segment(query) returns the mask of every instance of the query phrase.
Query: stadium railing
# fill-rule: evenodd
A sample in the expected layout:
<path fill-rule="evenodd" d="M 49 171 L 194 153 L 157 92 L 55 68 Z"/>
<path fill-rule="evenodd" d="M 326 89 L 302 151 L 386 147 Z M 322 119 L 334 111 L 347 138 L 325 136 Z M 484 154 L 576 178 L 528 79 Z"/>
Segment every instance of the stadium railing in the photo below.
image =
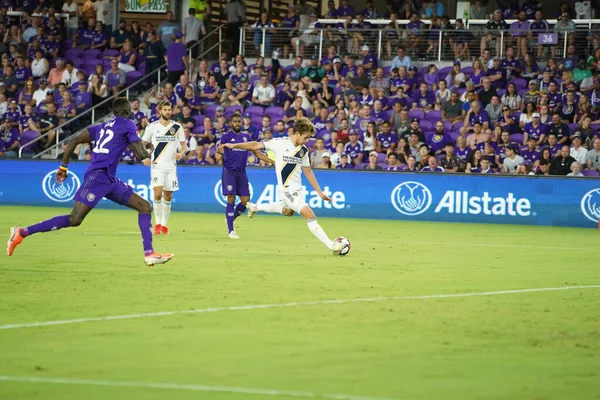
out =
<path fill-rule="evenodd" d="M 324 27 L 313 30 L 318 33 L 312 43 L 305 46 L 304 58 L 315 55 L 320 59 L 325 56 L 327 48 L 332 44 L 338 47 L 337 54 L 357 53 L 356 45 L 352 50 L 348 38 L 356 37 L 359 42 L 358 49 L 364 44 L 370 46 L 370 52 L 376 54 L 378 59 L 389 59 L 394 57 L 397 46 L 402 43 L 403 39 L 390 43 L 393 47 L 391 57 L 387 54 L 386 47 L 389 39 L 385 27 L 390 20 L 368 20 L 373 25 L 373 29 L 350 29 L 346 31 L 346 39 L 334 26 L 342 20 L 321 20 L 317 21 Z M 591 20 L 573 20 L 577 31 L 557 33 L 554 31 L 555 21 L 548 23 L 549 27 L 547 31 L 535 32 L 528 42 L 528 48 L 535 56 L 538 44 L 543 47 L 545 57 L 554 56 L 558 57 L 566 54 L 568 44 L 573 40 L 578 49 L 585 48 L 588 55 L 596 46 L 600 45 L 600 19 Z M 301 53 L 298 45 L 294 51 L 290 34 L 293 30 L 285 28 L 258 28 L 251 26 L 240 27 L 241 35 L 239 52 L 246 57 L 271 57 L 274 50 L 278 50 L 280 59 L 297 56 Z M 454 38 L 461 31 L 453 29 L 447 30 L 436 30 L 434 35 L 430 35 L 429 29 L 422 29 L 423 40 L 420 44 L 418 51 L 421 52 L 429 46 L 429 40 L 435 42 L 434 57 L 423 58 L 432 61 L 453 61 L 455 57 L 448 43 L 449 39 Z M 469 20 L 466 25 L 471 37 L 469 41 L 472 54 L 479 55 L 481 37 L 488 20 Z M 505 45 L 512 42 L 511 30 L 499 31 L 500 54 L 491 56 L 503 56 Z M 401 34 L 406 37 L 406 20 L 398 20 Z M 304 32 L 307 28 L 299 28 L 295 37 Z M 516 20 L 505 20 L 509 26 Z M 357 34 L 361 34 L 362 39 L 358 39 Z M 456 20 L 450 20 L 453 25 Z M 336 38 L 342 36 L 342 41 Z M 547 49 L 555 47 L 553 51 Z"/>
<path fill-rule="evenodd" d="M 75 117 L 66 121 L 52 130 L 58 132 L 55 137 L 57 141 L 52 145 L 28 158 L 40 158 L 44 155 L 50 153 L 56 149 L 59 149 L 62 144 L 68 141 L 70 137 L 82 131 L 84 128 L 72 133 L 69 137 L 61 137 L 59 133 L 62 129 L 66 129 L 75 122 L 84 118 L 89 118 L 92 124 L 96 123 L 100 118 L 97 119 L 99 110 L 108 107 L 116 96 L 108 96 L 103 101 L 92 107 L 84 111 Z M 166 79 L 167 74 L 161 72 L 168 66 L 166 62 L 157 69 L 143 76 L 119 91 L 116 97 L 125 95 L 128 99 L 131 91 L 138 89 L 139 85 L 148 80 L 156 77 L 159 86 Z M 225 25 L 223 24 L 214 29 L 201 40 L 200 40 L 188 49 L 188 56 L 192 62 L 191 56 L 193 51 L 197 46 L 201 46 L 205 41 L 210 39 L 215 34 L 219 37 L 219 42 L 210 47 L 196 57 L 196 59 L 201 57 L 218 47 L 220 52 L 221 47 L 222 31 Z M 18 158 L 23 158 L 23 152 L 50 135 L 52 131 L 50 131 L 31 140 L 21 145 L 18 152 Z M 106 117 L 103 114 L 101 118 Z"/>

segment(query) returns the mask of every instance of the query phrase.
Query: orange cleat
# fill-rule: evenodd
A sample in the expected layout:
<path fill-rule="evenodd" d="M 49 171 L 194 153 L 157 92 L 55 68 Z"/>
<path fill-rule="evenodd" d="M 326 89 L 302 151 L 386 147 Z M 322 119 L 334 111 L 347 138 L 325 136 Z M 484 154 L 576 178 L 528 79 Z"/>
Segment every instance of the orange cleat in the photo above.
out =
<path fill-rule="evenodd" d="M 161 233 L 165 235 L 170 235 L 169 230 L 167 226 L 162 226 L 161 224 Z"/>
<path fill-rule="evenodd" d="M 159 224 L 155 225 L 154 230 L 154 235 L 159 235 L 161 232 L 161 226 L 162 225 Z"/>
<path fill-rule="evenodd" d="M 16 247 L 23 241 L 24 237 L 22 236 L 21 235 L 20 230 L 21 232 L 21 227 L 11 227 L 10 230 L 10 234 L 9 239 L 7 245 L 7 252 L 8 256 L 12 256 L 13 253 Z"/>
<path fill-rule="evenodd" d="M 153 253 L 144 257 L 146 265 L 149 266 L 153 266 L 159 264 L 164 264 L 171 260 L 174 256 L 174 254 L 162 254 L 155 252 Z"/>

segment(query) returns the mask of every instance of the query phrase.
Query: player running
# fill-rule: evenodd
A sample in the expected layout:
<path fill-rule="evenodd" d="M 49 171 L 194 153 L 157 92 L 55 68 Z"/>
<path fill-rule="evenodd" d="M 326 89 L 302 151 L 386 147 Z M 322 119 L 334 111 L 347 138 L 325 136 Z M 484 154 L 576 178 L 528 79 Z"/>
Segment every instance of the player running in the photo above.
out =
<path fill-rule="evenodd" d="M 151 166 L 151 187 L 153 191 L 153 206 L 155 222 L 154 234 L 170 234 L 167 225 L 171 210 L 172 194 L 179 189 L 176 165 L 186 152 L 187 148 L 183 127 L 178 123 L 171 120 L 172 104 L 167 99 L 157 103 L 156 110 L 159 119 L 146 127 L 141 139 L 144 145 L 151 143 L 153 147 L 152 159 L 143 163 L 147 166 Z M 179 145 L 180 151 L 176 151 Z"/>
<path fill-rule="evenodd" d="M 152 207 L 149 203 L 134 192 L 132 188 L 115 177 L 116 172 L 122 152 L 130 145 L 139 159 L 149 162 L 147 153 L 138 134 L 136 124 L 129 119 L 131 113 L 129 101 L 125 98 L 117 98 L 113 103 L 112 109 L 114 116 L 107 122 L 90 127 L 70 141 L 63 155 L 63 161 L 55 176 L 58 183 L 62 183 L 68 175 L 68 164 L 77 145 L 85 143 L 94 143 L 91 161 L 86 171 L 83 183 L 75 195 L 75 204 L 70 215 L 57 216 L 26 228 L 12 227 L 7 247 L 7 255 L 11 257 L 15 249 L 26 237 L 38 233 L 79 226 L 88 214 L 97 204 L 104 197 L 116 203 L 138 211 L 138 223 L 142 238 L 145 263 L 150 266 L 165 263 L 173 258 L 174 254 L 160 254 L 154 251 L 152 244 L 151 217 Z"/>
<path fill-rule="evenodd" d="M 332 241 L 320 226 L 313 211 L 305 202 L 305 195 L 302 185 L 302 172 L 304 172 L 309 182 L 321 198 L 331 202 L 331 198 L 322 192 L 310 165 L 308 148 L 304 145 L 315 135 L 315 127 L 307 118 L 301 117 L 296 120 L 293 127 L 293 133 L 289 137 L 273 139 L 265 142 L 255 142 L 239 143 L 222 142 L 221 146 L 232 150 L 243 149 L 258 151 L 265 149 L 275 154 L 275 165 L 277 173 L 278 186 L 281 202 L 265 204 L 258 206 L 248 201 L 248 214 L 250 218 L 258 211 L 282 214 L 286 216 L 293 216 L 295 211 L 304 217 L 307 222 L 309 230 L 329 249 L 336 253 L 343 248 L 344 244 Z"/>
<path fill-rule="evenodd" d="M 219 146 L 218 151 L 223 154 L 223 166 L 221 182 L 223 195 L 227 197 L 227 202 L 225 214 L 230 239 L 240 239 L 234 229 L 234 222 L 237 217 L 245 212 L 247 208 L 246 205 L 250 198 L 249 182 L 247 177 L 246 170 L 248 155 L 248 150 L 240 148 L 232 148 L 225 146 Z M 220 144 L 245 144 L 252 141 L 252 136 L 241 132 L 242 120 L 240 114 L 234 114 L 230 119 L 231 130 L 221 136 Z M 256 157 L 270 164 L 276 163 L 259 151 L 250 149 Z M 240 197 L 240 203 L 235 206 L 236 195 Z"/>

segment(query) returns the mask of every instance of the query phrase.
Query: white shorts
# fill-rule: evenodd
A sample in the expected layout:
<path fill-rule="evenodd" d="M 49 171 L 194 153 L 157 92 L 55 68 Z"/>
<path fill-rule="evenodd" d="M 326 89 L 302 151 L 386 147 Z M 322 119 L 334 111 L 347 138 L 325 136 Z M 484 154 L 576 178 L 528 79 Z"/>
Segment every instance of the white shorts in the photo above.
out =
<path fill-rule="evenodd" d="M 307 205 L 305 201 L 305 192 L 301 189 L 296 190 L 290 190 L 282 191 L 280 194 L 281 201 L 285 207 L 290 209 L 299 214 L 302 209 Z"/>
<path fill-rule="evenodd" d="M 176 169 L 165 170 L 158 168 L 151 168 L 151 181 L 150 188 L 158 187 L 162 186 L 164 191 L 169 191 L 171 192 L 180 190 L 179 189 L 177 173 Z"/>

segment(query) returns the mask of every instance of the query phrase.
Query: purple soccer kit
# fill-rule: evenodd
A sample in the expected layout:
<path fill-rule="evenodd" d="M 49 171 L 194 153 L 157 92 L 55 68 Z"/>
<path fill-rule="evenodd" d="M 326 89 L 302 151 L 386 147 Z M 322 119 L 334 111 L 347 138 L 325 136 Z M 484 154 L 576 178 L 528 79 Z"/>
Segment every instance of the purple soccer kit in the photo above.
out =
<path fill-rule="evenodd" d="M 75 200 L 93 209 L 103 197 L 121 205 L 127 205 L 134 192 L 131 187 L 115 177 L 116 171 L 123 151 L 130 145 L 141 140 L 137 133 L 137 128 L 134 122 L 121 116 L 116 116 L 107 122 L 92 126 L 88 128 L 91 140 L 94 144 L 91 161 L 86 171 L 82 185 L 78 190 L 75 196 Z M 69 226 L 69 215 L 63 215 L 39 223 L 22 230 L 22 235 L 27 236 L 32 234 L 65 228 Z M 138 222 L 142 237 L 144 251 L 145 255 L 153 254 L 151 224 L 151 214 L 145 214 L 139 213 Z"/>
<path fill-rule="evenodd" d="M 248 156 L 248 150 L 224 148 L 222 178 L 221 177 L 222 190 L 223 196 L 232 195 L 242 197 L 250 197 L 249 183 L 246 172 L 246 168 Z M 226 211 L 226 218 L 229 232 L 234 231 L 233 224 L 235 219 L 246 211 L 246 206 L 240 202 L 236 207 L 231 203 L 227 202 Z M 251 136 L 245 133 L 236 133 L 230 130 L 221 137 L 220 144 L 233 143 L 243 143 L 252 141 Z"/>

